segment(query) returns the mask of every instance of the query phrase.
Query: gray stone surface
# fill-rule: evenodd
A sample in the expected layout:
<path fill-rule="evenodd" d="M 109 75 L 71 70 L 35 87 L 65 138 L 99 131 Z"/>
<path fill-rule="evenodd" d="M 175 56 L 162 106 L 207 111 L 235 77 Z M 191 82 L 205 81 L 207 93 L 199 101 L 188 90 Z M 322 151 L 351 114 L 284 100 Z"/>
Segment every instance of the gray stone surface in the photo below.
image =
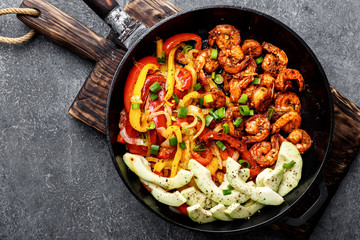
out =
<path fill-rule="evenodd" d="M 25 44 L 13 46 L 0 43 L 0 239 L 193 239 L 209 239 L 214 237 L 201 233 L 197 233 L 169 224 L 148 211 L 129 193 L 116 172 L 107 149 L 105 136 L 69 116 L 67 110 L 94 64 L 65 50 L 40 35 L 33 40 Z M 332 85 L 356 104 L 360 105 L 359 83 L 360 63 L 359 41 L 360 37 L 360 2 L 356 0 L 336 1 L 320 0 L 316 1 L 306 0 L 277 1 L 273 0 L 246 0 L 240 1 L 228 0 L 221 3 L 248 7 L 267 13 L 288 25 L 304 39 L 317 55 Z M 360 211 L 358 201 L 360 197 L 360 165 L 358 157 L 353 164 L 310 239 L 360 239 Z M 79 0 L 49 0 L 49 2 L 80 21 L 104 37 L 108 30 L 107 26 Z M 19 36 L 29 30 L 13 16 L 0 16 L 0 36 Z M 288 239 L 284 234 L 266 228 L 253 232 L 232 236 L 219 235 L 218 239 Z M 205 5 L 218 4 L 217 0 L 189 1 L 181 1 L 177 0 L 173 2 L 184 9 Z M 1 0 L 0 8 L 15 7 L 20 4 L 21 0 Z M 119 3 L 124 6 L 125 1 Z"/>

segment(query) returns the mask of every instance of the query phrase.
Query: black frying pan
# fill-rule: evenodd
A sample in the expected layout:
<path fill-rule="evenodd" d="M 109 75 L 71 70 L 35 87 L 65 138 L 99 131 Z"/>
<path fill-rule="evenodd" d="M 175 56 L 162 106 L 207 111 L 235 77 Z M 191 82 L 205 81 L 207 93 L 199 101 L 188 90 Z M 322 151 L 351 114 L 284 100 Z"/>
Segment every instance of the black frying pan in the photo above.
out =
<path fill-rule="evenodd" d="M 251 230 L 270 223 L 286 214 L 301 198 L 309 189 L 318 183 L 318 177 L 329 150 L 333 128 L 333 109 L 328 80 L 319 62 L 314 54 L 304 41 L 294 32 L 282 23 L 272 17 L 256 11 L 239 7 L 229 6 L 214 6 L 212 7 L 204 7 L 180 13 L 172 16 L 149 29 L 145 36 L 137 41 L 127 53 L 119 66 L 110 90 L 107 105 L 107 137 L 111 153 L 116 169 L 127 187 L 138 200 L 160 216 L 174 223 L 191 229 L 210 232 L 237 232 Z M 299 94 L 302 105 L 302 129 L 306 130 L 312 138 L 314 142 L 310 150 L 303 155 L 304 162 L 301 181 L 294 190 L 284 197 L 285 201 L 281 206 L 267 206 L 248 220 L 237 220 L 230 222 L 217 221 L 212 223 L 198 224 L 190 220 L 187 216 L 171 211 L 169 207 L 155 200 L 142 186 L 137 176 L 129 170 L 122 160 L 122 155 L 126 153 L 125 145 L 116 142 L 116 138 L 119 132 L 118 124 L 121 110 L 123 109 L 123 93 L 126 77 L 134 62 L 145 56 L 154 55 L 155 49 L 154 40 L 158 37 L 165 39 L 178 33 L 187 32 L 195 33 L 206 39 L 210 30 L 218 24 L 231 24 L 240 30 L 242 40 L 253 38 L 260 42 L 267 41 L 279 47 L 285 51 L 289 59 L 288 68 L 298 69 L 302 74 L 306 83 L 306 89 Z"/>

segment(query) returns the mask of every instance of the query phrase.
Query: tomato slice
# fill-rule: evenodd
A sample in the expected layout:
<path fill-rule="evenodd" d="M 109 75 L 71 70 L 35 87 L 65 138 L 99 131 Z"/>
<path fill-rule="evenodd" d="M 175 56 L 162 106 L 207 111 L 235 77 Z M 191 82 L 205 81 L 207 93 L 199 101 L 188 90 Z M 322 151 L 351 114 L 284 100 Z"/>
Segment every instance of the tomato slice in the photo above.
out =
<path fill-rule="evenodd" d="M 202 40 L 200 36 L 192 33 L 180 33 L 169 38 L 164 42 L 163 49 L 165 52 L 166 56 L 168 56 L 172 48 L 173 48 L 178 44 L 182 42 L 193 40 L 197 41 L 196 42 L 195 50 L 196 49 L 200 51 L 202 47 Z"/>
<path fill-rule="evenodd" d="M 131 104 L 130 100 L 132 96 L 135 85 L 138 77 L 141 71 L 144 66 L 150 63 L 160 66 L 161 65 L 157 62 L 157 58 L 152 56 L 148 56 L 143 58 L 137 62 L 135 64 L 131 69 L 128 75 L 125 86 L 124 91 L 124 104 L 125 108 L 128 113 L 130 112 Z"/>

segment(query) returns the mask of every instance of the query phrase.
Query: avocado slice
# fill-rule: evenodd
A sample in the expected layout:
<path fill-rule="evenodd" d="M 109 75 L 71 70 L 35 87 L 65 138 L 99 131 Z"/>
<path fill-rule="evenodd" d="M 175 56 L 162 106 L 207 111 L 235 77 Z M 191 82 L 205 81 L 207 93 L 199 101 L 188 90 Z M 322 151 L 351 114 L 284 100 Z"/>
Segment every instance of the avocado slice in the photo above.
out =
<path fill-rule="evenodd" d="M 197 204 L 201 204 L 199 205 L 203 208 L 209 209 L 216 205 L 216 203 L 211 200 L 211 199 L 201 192 L 199 191 L 194 187 L 190 187 L 181 191 L 181 194 L 185 197 L 186 201 L 186 203 L 190 206 Z"/>
<path fill-rule="evenodd" d="M 166 189 L 173 189 L 181 187 L 189 183 L 194 173 L 182 169 L 178 172 L 176 176 L 172 178 L 168 178 L 162 177 L 152 172 L 148 161 L 143 157 L 139 155 L 128 153 L 126 153 L 123 157 L 125 163 L 130 169 L 132 171 L 140 177 L 140 178 L 152 183 L 156 184 Z"/>
<path fill-rule="evenodd" d="M 200 190 L 208 197 L 212 199 L 213 201 L 224 204 L 225 205 L 229 205 L 242 199 L 240 197 L 240 192 L 233 190 L 232 189 L 231 194 L 227 195 L 224 195 L 222 189 L 216 186 L 216 184 L 212 181 L 210 171 L 202 165 L 195 160 L 191 159 L 188 164 L 188 167 L 191 172 L 193 172 L 195 181 Z"/>
<path fill-rule="evenodd" d="M 256 202 L 252 201 L 251 200 L 249 204 L 242 205 L 237 203 L 235 203 L 231 205 L 225 210 L 225 214 L 232 218 L 237 219 L 241 219 L 250 217 L 266 205 Z"/>
<path fill-rule="evenodd" d="M 225 210 L 227 209 L 224 205 L 220 203 L 220 204 L 217 205 L 210 209 L 210 211 L 215 218 L 223 221 L 231 221 L 234 219 L 225 214 Z"/>
<path fill-rule="evenodd" d="M 241 192 L 249 196 L 253 200 L 260 203 L 267 205 L 280 205 L 284 200 L 283 198 L 269 187 L 254 187 L 246 184 L 239 176 L 239 172 L 241 165 L 229 157 L 226 162 L 227 174 L 227 178 L 232 187 Z"/>
<path fill-rule="evenodd" d="M 295 145 L 289 142 L 282 142 L 279 152 L 279 156 L 277 162 L 275 166 L 275 170 L 284 170 L 282 181 L 278 189 L 279 196 L 284 196 L 292 190 L 297 186 L 301 178 L 302 171 L 303 161 L 299 152 Z M 294 161 L 294 165 L 289 169 L 283 169 L 283 165 L 286 163 L 291 163 L 289 162 Z"/>
<path fill-rule="evenodd" d="M 212 214 L 209 210 L 206 210 L 199 205 L 201 204 L 196 204 L 192 206 L 189 206 L 187 209 L 188 216 L 191 217 L 189 218 L 195 222 L 201 223 L 205 223 L 212 222 L 217 220 Z"/>
<path fill-rule="evenodd" d="M 162 188 L 152 183 L 142 179 L 140 179 L 147 187 L 151 189 L 151 192 L 150 192 L 154 198 L 160 202 L 170 206 L 174 206 L 177 207 L 185 203 L 186 201 L 185 197 L 178 191 L 171 193 L 166 191 Z"/>

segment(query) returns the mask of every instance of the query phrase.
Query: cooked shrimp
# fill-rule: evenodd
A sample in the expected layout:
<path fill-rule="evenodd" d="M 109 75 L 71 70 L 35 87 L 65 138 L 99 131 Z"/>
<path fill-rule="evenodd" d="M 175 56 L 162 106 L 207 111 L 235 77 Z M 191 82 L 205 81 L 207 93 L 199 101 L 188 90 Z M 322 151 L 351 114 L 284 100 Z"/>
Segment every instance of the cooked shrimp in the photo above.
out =
<path fill-rule="evenodd" d="M 242 46 L 242 49 L 245 55 L 249 55 L 251 57 L 256 57 L 260 55 L 261 55 L 262 51 L 262 47 L 260 43 L 255 40 L 251 39 L 246 39 L 248 40 L 245 40 Z"/>
<path fill-rule="evenodd" d="M 206 72 L 210 73 L 216 70 L 219 66 L 219 64 L 217 60 L 215 60 L 211 59 L 211 49 L 203 49 L 196 58 L 195 61 L 195 68 L 198 72 L 204 69 L 205 69 Z"/>
<path fill-rule="evenodd" d="M 212 88 L 210 91 L 210 93 L 212 96 L 213 100 L 212 102 L 208 102 L 204 101 L 203 104 L 204 107 L 207 108 L 220 108 L 224 106 L 225 106 L 226 101 L 226 97 L 223 91 L 222 91 L 218 89 Z M 205 93 L 205 95 L 209 94 L 209 93 Z"/>
<path fill-rule="evenodd" d="M 217 46 L 221 49 L 226 48 L 232 45 L 239 45 L 241 41 L 240 32 L 240 31 L 233 26 L 231 25 L 217 25 L 216 27 L 209 32 L 209 45 L 212 47 L 216 41 Z"/>
<path fill-rule="evenodd" d="M 273 106 L 274 112 L 273 119 L 277 119 L 287 112 L 291 112 L 291 111 L 295 112 L 300 113 L 301 109 L 301 103 L 299 98 L 295 93 L 289 92 L 287 93 L 281 93 L 277 94 L 274 103 L 274 108 Z"/>
<path fill-rule="evenodd" d="M 281 130 L 282 130 L 288 133 L 292 132 L 295 129 L 299 128 L 301 124 L 301 119 L 300 115 L 296 112 L 288 112 L 280 117 L 273 125 L 272 128 L 272 134 L 277 133 Z"/>
<path fill-rule="evenodd" d="M 244 136 L 242 140 L 246 143 L 251 143 L 260 142 L 267 138 L 268 137 L 270 133 L 271 125 L 269 120 L 265 115 L 261 114 L 257 114 L 253 116 L 246 120 L 245 125 L 245 130 L 249 136 Z"/>
<path fill-rule="evenodd" d="M 280 146 L 278 136 L 274 134 L 271 138 L 271 143 L 264 141 L 257 143 L 254 144 L 249 150 L 252 157 L 261 167 L 264 167 L 273 165 L 276 161 L 278 157 L 279 151 Z"/>
<path fill-rule="evenodd" d="M 239 72 L 245 67 L 241 60 L 244 58 L 244 54 L 241 49 L 242 48 L 238 45 L 231 45 L 231 46 L 227 48 L 223 48 L 220 52 L 218 58 L 219 64 L 223 67 L 226 72 L 234 74 Z"/>
<path fill-rule="evenodd" d="M 228 123 L 229 127 L 229 135 L 236 138 L 240 138 L 244 135 L 242 131 L 243 131 L 245 125 L 245 121 L 242 121 L 240 125 L 237 127 L 234 126 L 233 122 L 239 117 L 241 117 L 241 115 L 238 107 L 231 107 L 227 109 L 225 113 L 225 121 Z"/>
<path fill-rule="evenodd" d="M 258 74 L 256 74 L 257 69 L 257 65 L 255 61 L 252 57 L 247 56 L 246 55 L 244 59 L 241 63 L 241 67 L 242 71 L 238 73 L 233 75 L 234 78 L 242 79 L 242 78 L 250 76 L 254 76 Z"/>
<path fill-rule="evenodd" d="M 230 101 L 233 102 L 237 102 L 240 98 L 242 94 L 242 90 L 246 88 L 253 80 L 254 79 L 253 76 L 249 76 L 241 79 L 232 79 L 229 83 Z"/>
<path fill-rule="evenodd" d="M 274 95 L 274 83 L 275 79 L 269 74 L 263 74 L 258 76 L 261 80 L 260 84 L 254 92 L 252 96 L 251 97 L 251 106 L 252 106 L 258 111 L 262 112 L 266 110 L 273 99 Z"/>
<path fill-rule="evenodd" d="M 265 72 L 267 72 L 276 77 L 281 71 L 285 70 L 288 63 L 288 59 L 285 52 L 277 47 L 269 43 L 265 42 L 263 42 L 262 47 L 270 54 L 266 54 L 266 55 L 261 65 Z"/>
<path fill-rule="evenodd" d="M 283 71 L 278 74 L 275 85 L 276 89 L 284 92 L 286 91 L 293 90 L 292 80 L 293 81 L 294 79 L 297 83 L 299 87 L 299 92 L 301 92 L 305 88 L 304 84 L 304 80 L 302 76 L 298 70 L 292 69 L 287 69 Z"/>
<path fill-rule="evenodd" d="M 311 147 L 312 143 L 311 137 L 305 131 L 301 129 L 295 129 L 288 135 L 287 140 L 293 143 L 297 148 L 301 154 L 302 154 L 306 151 Z"/>

